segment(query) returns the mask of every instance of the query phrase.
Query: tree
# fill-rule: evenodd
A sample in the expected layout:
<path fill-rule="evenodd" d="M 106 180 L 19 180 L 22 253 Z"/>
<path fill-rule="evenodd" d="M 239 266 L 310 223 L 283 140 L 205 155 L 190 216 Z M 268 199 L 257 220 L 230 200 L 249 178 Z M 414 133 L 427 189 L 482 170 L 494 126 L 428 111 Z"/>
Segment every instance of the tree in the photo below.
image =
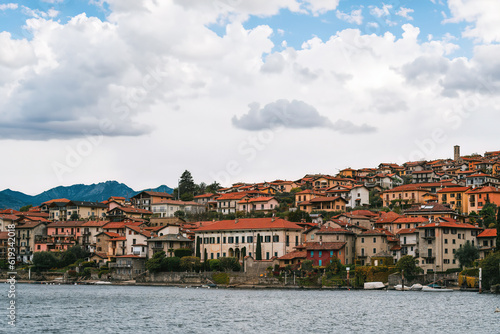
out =
<path fill-rule="evenodd" d="M 221 186 L 218 182 L 214 181 L 214 182 L 206 187 L 205 191 L 209 193 L 217 193 Z"/>
<path fill-rule="evenodd" d="M 404 275 L 408 280 L 412 280 L 413 279 L 424 270 L 417 266 L 417 264 L 416 260 L 413 256 L 409 255 L 404 255 L 406 256 L 401 257 L 397 263 L 395 264 L 396 268 L 399 272 L 403 272 L 404 270 Z"/>
<path fill-rule="evenodd" d="M 483 221 L 483 226 L 488 227 L 492 224 L 496 223 L 497 220 L 496 213 L 497 206 L 493 203 L 488 202 L 484 205 L 482 209 L 479 213 Z"/>
<path fill-rule="evenodd" d="M 262 260 L 261 240 L 261 238 L 260 234 L 257 234 L 257 240 L 255 254 L 256 260 Z"/>
<path fill-rule="evenodd" d="M 383 206 L 383 201 L 380 195 L 380 191 L 374 189 L 369 192 L 369 198 L 370 208 L 379 208 Z"/>
<path fill-rule="evenodd" d="M 185 256 L 180 259 L 180 268 L 183 270 L 187 271 L 191 271 L 198 270 L 200 266 L 200 258 L 192 256 Z"/>
<path fill-rule="evenodd" d="M 472 266 L 473 262 L 477 259 L 479 258 L 479 252 L 478 248 L 474 246 L 468 241 L 463 245 L 461 245 L 459 249 L 457 249 L 455 254 L 454 256 L 456 260 L 457 258 L 459 262 L 461 266 L 462 267 L 468 267 Z"/>
<path fill-rule="evenodd" d="M 162 259 L 161 264 L 161 269 L 162 271 L 175 272 L 180 270 L 180 258 L 176 257 L 166 257 Z"/>
<path fill-rule="evenodd" d="M 80 217 L 78 213 L 77 212 L 73 212 L 70 217 L 70 220 L 74 221 L 79 220 Z"/>
<path fill-rule="evenodd" d="M 165 260 L 165 253 L 164 251 L 160 251 L 155 253 L 151 259 L 147 260 L 145 266 L 148 271 L 153 273 L 158 272 L 162 270 L 162 262 L 164 258 Z"/>
<path fill-rule="evenodd" d="M 185 170 L 181 176 L 180 178 L 178 190 L 183 201 L 191 201 L 193 198 L 197 187 L 192 177 L 191 173 L 187 170 Z"/>
<path fill-rule="evenodd" d="M 174 217 L 181 218 L 185 218 L 185 212 L 181 210 L 178 210 L 174 212 Z"/>
<path fill-rule="evenodd" d="M 302 271 L 311 272 L 313 269 L 313 261 L 311 260 L 303 260 L 301 264 L 301 269 Z"/>
<path fill-rule="evenodd" d="M 242 268 L 241 267 L 237 258 L 233 257 L 223 257 L 219 258 L 219 264 L 220 270 L 229 271 L 238 271 Z"/>
<path fill-rule="evenodd" d="M 88 257 L 89 255 L 89 253 L 81 247 L 79 246 L 72 246 L 65 252 L 70 252 L 74 254 L 77 260 L 80 259 L 84 259 Z"/>
<path fill-rule="evenodd" d="M 499 208 L 497 215 L 497 220 L 496 224 L 497 234 L 496 245 L 496 249 L 497 251 L 500 250 L 500 210 Z"/>
<path fill-rule="evenodd" d="M 30 203 L 29 205 L 22 206 L 20 209 L 20 212 L 25 212 L 29 211 L 29 209 L 33 207 Z"/>
<path fill-rule="evenodd" d="M 213 271 L 220 271 L 221 269 L 220 264 L 220 260 L 218 259 L 214 259 L 209 261 L 210 270 Z"/>
<path fill-rule="evenodd" d="M 201 237 L 198 236 L 196 242 L 196 255 L 195 253 L 196 257 L 202 258 L 201 257 L 201 248 L 200 250 L 201 242 Z"/>
<path fill-rule="evenodd" d="M 288 221 L 293 222 L 301 222 L 303 218 L 304 219 L 309 222 L 313 221 L 312 220 L 307 212 L 299 210 L 295 210 L 297 211 L 289 212 L 288 217 Z"/>
<path fill-rule="evenodd" d="M 54 268 L 58 266 L 58 260 L 55 255 L 51 252 L 41 251 L 43 252 L 35 252 L 33 256 L 33 263 L 36 270 L 47 270 L 51 268 Z"/>
<path fill-rule="evenodd" d="M 498 251 L 489 255 L 481 261 L 480 266 L 482 269 L 483 281 L 483 285 L 485 289 L 489 289 L 491 285 L 500 284 L 500 252 Z"/>
<path fill-rule="evenodd" d="M 61 262 L 60 260 L 60 265 L 61 267 L 65 267 L 74 263 L 77 261 L 77 258 L 73 252 L 67 251 L 62 254 Z"/>

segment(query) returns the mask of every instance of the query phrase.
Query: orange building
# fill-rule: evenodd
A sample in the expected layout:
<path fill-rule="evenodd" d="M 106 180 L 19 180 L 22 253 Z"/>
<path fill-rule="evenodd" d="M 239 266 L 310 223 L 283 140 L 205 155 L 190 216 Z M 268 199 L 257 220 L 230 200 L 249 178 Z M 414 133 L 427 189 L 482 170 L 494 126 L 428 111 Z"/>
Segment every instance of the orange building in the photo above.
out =
<path fill-rule="evenodd" d="M 465 194 L 466 194 L 468 204 L 469 208 L 467 213 L 471 213 L 473 210 L 477 213 L 482 210 L 483 206 L 487 203 L 493 203 L 500 207 L 500 190 L 494 187 L 490 186 L 484 187 L 479 187 L 468 190 Z"/>
<path fill-rule="evenodd" d="M 450 187 L 448 188 L 444 188 L 438 191 L 437 190 L 438 198 L 438 203 L 448 205 L 454 210 L 458 211 L 460 213 L 469 213 L 468 209 L 469 207 L 466 192 L 472 188 L 470 187 Z"/>

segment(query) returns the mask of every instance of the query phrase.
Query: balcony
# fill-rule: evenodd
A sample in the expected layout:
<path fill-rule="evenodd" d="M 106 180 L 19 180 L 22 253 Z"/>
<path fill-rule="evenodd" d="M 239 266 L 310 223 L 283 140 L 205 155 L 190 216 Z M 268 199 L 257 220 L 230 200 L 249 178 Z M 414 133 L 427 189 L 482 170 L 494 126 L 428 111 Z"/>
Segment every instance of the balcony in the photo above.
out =
<path fill-rule="evenodd" d="M 367 255 L 366 254 L 362 254 L 357 256 L 359 258 L 367 258 Z"/>
<path fill-rule="evenodd" d="M 426 235 L 422 237 L 423 239 L 428 240 L 434 240 L 435 238 L 435 236 L 431 235 Z"/>

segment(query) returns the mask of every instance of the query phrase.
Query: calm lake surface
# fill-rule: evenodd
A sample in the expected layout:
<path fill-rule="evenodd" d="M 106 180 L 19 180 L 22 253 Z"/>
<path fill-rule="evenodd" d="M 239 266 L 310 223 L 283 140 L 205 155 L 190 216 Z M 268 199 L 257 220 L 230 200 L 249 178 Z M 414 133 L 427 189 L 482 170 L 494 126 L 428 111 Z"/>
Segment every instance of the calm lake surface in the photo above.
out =
<path fill-rule="evenodd" d="M 440 293 L 387 291 L 251 290 L 127 286 L 53 285 L 16 284 L 17 325 L 14 329 L 7 325 L 7 283 L 0 296 L 0 333 L 7 333 L 321 333 L 500 333 L 500 313 L 494 313 L 495 308 L 500 306 L 500 296 L 465 292 Z"/>

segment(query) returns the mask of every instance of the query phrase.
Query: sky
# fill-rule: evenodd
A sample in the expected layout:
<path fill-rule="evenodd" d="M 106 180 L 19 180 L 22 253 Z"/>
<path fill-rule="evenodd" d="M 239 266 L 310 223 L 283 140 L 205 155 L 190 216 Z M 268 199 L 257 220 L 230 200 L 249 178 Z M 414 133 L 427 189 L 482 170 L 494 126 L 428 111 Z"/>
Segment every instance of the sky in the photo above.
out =
<path fill-rule="evenodd" d="M 225 186 L 238 182 L 259 182 L 280 179 L 296 180 L 308 173 L 336 174 L 343 168 L 375 167 L 379 164 L 453 157 L 453 145 L 460 145 L 463 155 L 500 149 L 497 132 L 500 101 L 500 0 L 450 0 L 374 1 L 316 0 L 46 0 L 40 1 L 0 1 L 0 146 L 2 150 L 0 189 L 9 188 L 33 195 L 56 186 L 117 180 L 137 190 L 165 184 L 174 187 L 183 171 L 188 169 L 196 182 L 218 182 Z"/>

